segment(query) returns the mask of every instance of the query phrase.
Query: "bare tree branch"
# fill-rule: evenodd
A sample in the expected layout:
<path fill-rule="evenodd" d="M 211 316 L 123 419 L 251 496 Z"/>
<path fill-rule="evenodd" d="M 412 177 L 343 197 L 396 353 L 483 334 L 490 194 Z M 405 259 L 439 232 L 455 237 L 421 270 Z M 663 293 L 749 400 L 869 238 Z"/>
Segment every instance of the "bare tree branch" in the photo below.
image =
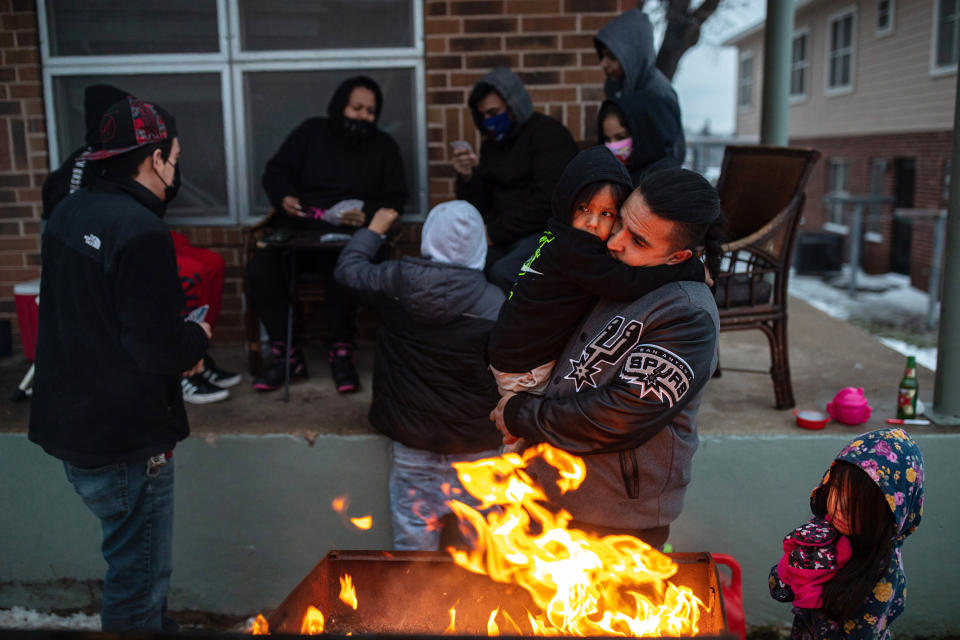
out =
<path fill-rule="evenodd" d="M 668 79 L 672 81 L 680 60 L 684 54 L 698 42 L 702 25 L 710 18 L 717 9 L 721 0 L 705 0 L 694 10 L 690 11 L 690 0 L 660 0 L 665 9 L 666 28 L 664 38 L 657 56 L 656 66 Z"/>

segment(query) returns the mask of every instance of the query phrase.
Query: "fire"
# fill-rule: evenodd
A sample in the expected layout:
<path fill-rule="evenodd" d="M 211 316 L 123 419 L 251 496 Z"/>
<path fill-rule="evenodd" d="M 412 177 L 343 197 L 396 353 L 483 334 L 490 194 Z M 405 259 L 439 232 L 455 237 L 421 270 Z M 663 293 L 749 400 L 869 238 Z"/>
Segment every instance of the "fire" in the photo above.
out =
<path fill-rule="evenodd" d="M 333 499 L 331 506 L 335 512 L 343 514 L 345 510 L 349 503 L 347 495 L 342 495 Z"/>
<path fill-rule="evenodd" d="M 348 495 L 344 494 L 334 498 L 331 503 L 331 508 L 342 516 L 346 516 L 346 511 L 350 503 Z M 373 522 L 372 516 L 368 515 L 365 516 L 349 518 L 350 523 L 357 528 L 363 530 L 367 530 L 371 529 Z"/>
<path fill-rule="evenodd" d="M 696 635 L 700 613 L 707 608 L 689 587 L 673 585 L 668 579 L 676 573 L 677 565 L 669 558 L 638 539 L 624 535 L 600 537 L 568 527 L 571 517 L 564 509 L 554 513 L 544 506 L 546 495 L 524 470 L 532 459 L 538 456 L 558 471 L 557 485 L 563 493 L 577 489 L 585 477 L 585 468 L 581 459 L 542 443 L 523 452 L 454 465 L 465 489 L 481 502 L 479 509 L 489 511 L 486 518 L 478 511 L 455 499 L 448 504 L 461 521 L 469 523 L 478 535 L 474 548 L 468 551 L 448 549 L 455 563 L 474 573 L 487 575 L 496 582 L 518 584 L 530 594 L 540 611 L 528 617 L 534 635 L 622 635 L 635 636 Z M 496 609 L 489 618 L 488 633 L 499 634 Z"/>
<path fill-rule="evenodd" d="M 324 616 L 316 607 L 309 606 L 303 620 L 300 633 L 303 635 L 315 635 L 322 634 L 324 630 Z"/>
<path fill-rule="evenodd" d="M 366 515 L 368 516 L 350 518 L 350 522 L 357 528 L 363 530 L 367 530 L 371 529 L 373 521 L 372 516 Z"/>
<path fill-rule="evenodd" d="M 447 628 L 444 630 L 443 635 L 448 635 L 456 633 L 455 621 L 456 619 L 456 607 L 459 603 L 459 599 L 449 610 L 450 622 Z"/>
<path fill-rule="evenodd" d="M 340 577 L 341 590 L 338 598 L 344 603 L 356 610 L 358 607 L 357 595 L 353 584 L 351 575 L 347 573 Z"/>
<path fill-rule="evenodd" d="M 269 626 L 267 621 L 262 614 L 258 614 L 254 620 L 250 632 L 251 635 L 269 635 Z"/>

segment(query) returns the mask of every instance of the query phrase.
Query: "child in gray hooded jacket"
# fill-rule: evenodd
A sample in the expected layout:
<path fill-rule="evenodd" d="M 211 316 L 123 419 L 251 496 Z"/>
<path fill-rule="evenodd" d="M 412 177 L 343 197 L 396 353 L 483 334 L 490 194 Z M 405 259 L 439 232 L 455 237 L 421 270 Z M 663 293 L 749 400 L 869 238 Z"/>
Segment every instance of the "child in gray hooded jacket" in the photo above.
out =
<path fill-rule="evenodd" d="M 499 400 L 495 381 L 487 368 L 486 343 L 504 298 L 498 287 L 488 283 L 482 271 L 487 247 L 480 214 L 469 202 L 452 201 L 433 207 L 424 223 L 421 235 L 421 257 L 406 257 L 374 265 L 373 260 L 383 241 L 382 236 L 398 215 L 388 208 L 376 212 L 367 229 L 359 229 L 339 256 L 334 277 L 378 313 L 377 340 L 373 382 L 373 398 L 369 416 L 372 425 L 394 441 L 390 487 L 395 549 L 438 550 L 442 517 L 450 511 L 445 502 L 453 497 L 473 505 L 470 496 L 463 491 L 451 463 L 496 455 L 502 437 L 487 417 Z"/>

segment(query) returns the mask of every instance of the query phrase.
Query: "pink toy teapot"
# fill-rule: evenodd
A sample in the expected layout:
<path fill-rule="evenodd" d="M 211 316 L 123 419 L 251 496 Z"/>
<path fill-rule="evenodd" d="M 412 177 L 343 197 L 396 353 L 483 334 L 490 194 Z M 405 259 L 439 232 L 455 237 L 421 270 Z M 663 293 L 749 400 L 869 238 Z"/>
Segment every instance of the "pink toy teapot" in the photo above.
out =
<path fill-rule="evenodd" d="M 844 424 L 854 426 L 865 422 L 871 417 L 872 409 L 868 404 L 862 388 L 847 387 L 839 391 L 835 396 L 832 401 L 827 404 L 826 409 L 829 415 L 834 419 Z"/>

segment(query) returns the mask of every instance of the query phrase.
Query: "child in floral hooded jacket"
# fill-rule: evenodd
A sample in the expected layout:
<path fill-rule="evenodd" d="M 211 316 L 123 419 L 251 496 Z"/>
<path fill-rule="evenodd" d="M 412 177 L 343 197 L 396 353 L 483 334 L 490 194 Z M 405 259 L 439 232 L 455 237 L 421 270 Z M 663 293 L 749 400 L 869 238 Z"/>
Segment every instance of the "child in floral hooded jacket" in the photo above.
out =
<path fill-rule="evenodd" d="M 919 525 L 923 506 L 923 462 L 920 450 L 909 434 L 900 429 L 885 429 L 863 434 L 840 452 L 811 496 L 812 519 L 784 539 L 784 557 L 771 570 L 769 581 L 771 594 L 776 600 L 793 602 L 795 615 L 792 632 L 793 639 L 885 639 L 889 637 L 889 626 L 904 610 L 906 579 L 902 566 L 901 549 L 903 542 Z"/>

